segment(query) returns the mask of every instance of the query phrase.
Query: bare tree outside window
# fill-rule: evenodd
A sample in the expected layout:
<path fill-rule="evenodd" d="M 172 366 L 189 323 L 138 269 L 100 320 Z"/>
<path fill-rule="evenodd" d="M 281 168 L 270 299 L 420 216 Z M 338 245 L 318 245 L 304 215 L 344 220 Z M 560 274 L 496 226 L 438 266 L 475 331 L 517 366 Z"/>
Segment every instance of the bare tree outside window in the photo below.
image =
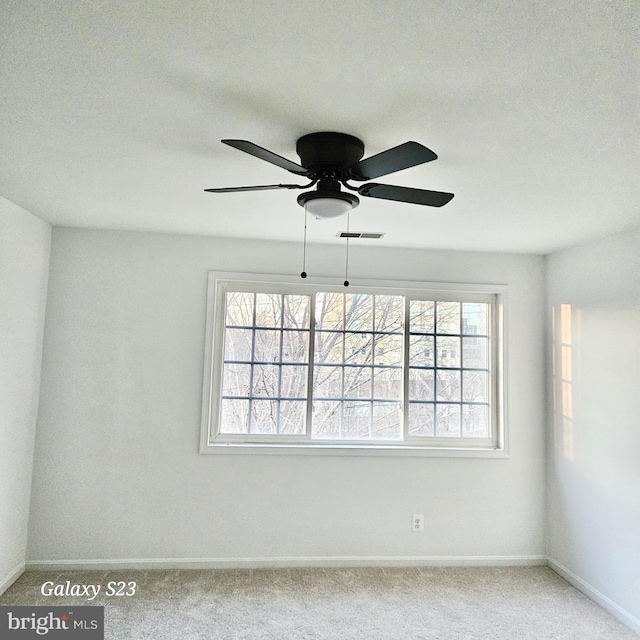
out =
<path fill-rule="evenodd" d="M 221 433 L 270 434 L 304 434 L 305 428 L 308 368 L 310 297 L 303 295 L 237 292 L 228 292 L 226 298 L 221 425 Z"/>
<path fill-rule="evenodd" d="M 317 293 L 316 298 L 316 310 L 314 364 L 312 437 L 348 439 L 402 439 L 402 412 L 403 314 L 404 305 L 402 296 L 334 293 Z"/>

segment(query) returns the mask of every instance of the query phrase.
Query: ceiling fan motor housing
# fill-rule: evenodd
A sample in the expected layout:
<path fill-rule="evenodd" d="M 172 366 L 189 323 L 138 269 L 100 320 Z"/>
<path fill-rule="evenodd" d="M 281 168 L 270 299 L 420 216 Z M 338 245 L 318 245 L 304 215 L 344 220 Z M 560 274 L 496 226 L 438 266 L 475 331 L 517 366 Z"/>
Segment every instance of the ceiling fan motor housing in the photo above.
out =
<path fill-rule="evenodd" d="M 303 136 L 297 140 L 296 150 L 301 159 L 301 165 L 312 172 L 335 171 L 341 173 L 343 169 L 358 162 L 364 156 L 364 143 L 356 137 L 346 134 L 334 132 L 318 132 Z"/>

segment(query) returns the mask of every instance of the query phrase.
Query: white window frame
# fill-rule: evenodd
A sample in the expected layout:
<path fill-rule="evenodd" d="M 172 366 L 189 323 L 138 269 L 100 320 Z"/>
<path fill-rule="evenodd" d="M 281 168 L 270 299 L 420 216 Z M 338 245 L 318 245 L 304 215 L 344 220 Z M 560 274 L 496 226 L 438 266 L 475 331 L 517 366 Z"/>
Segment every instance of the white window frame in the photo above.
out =
<path fill-rule="evenodd" d="M 508 457 L 507 436 L 505 425 L 506 405 L 505 382 L 505 316 L 507 293 L 507 285 L 443 283 L 398 281 L 360 281 L 346 289 L 338 278 L 314 278 L 312 282 L 301 282 L 300 277 L 226 272 L 209 272 L 208 286 L 200 450 L 201 454 L 236 453 L 339 455 L 395 455 L 463 457 Z M 407 437 L 406 423 L 403 441 L 339 440 L 327 440 L 311 439 L 309 434 L 297 436 L 257 434 L 217 434 L 219 406 L 221 394 L 222 353 L 225 327 L 225 292 L 238 290 L 275 293 L 310 294 L 312 290 L 351 293 L 402 295 L 417 299 L 490 303 L 490 346 L 489 363 L 491 380 L 490 411 L 491 437 L 486 439 L 457 437 L 441 438 L 427 436 Z M 312 357 L 309 357 L 309 371 L 312 376 Z M 403 406 L 407 407 L 406 386 Z"/>

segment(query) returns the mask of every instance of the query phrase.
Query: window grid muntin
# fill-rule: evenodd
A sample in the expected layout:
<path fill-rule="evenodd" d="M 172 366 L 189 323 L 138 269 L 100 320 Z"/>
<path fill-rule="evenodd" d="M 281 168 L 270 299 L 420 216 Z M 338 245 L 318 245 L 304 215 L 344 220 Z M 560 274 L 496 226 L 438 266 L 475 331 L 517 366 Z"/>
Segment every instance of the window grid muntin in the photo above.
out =
<path fill-rule="evenodd" d="M 308 372 L 309 348 L 309 340 L 307 340 L 307 347 L 306 361 L 283 361 L 284 332 L 288 331 L 310 334 L 310 328 L 290 327 L 284 327 L 285 296 L 290 295 L 299 295 L 277 292 L 255 291 L 251 292 L 241 291 L 225 291 L 223 296 L 224 302 L 224 325 L 222 355 L 222 371 L 220 379 L 220 393 L 221 409 L 223 400 L 240 400 L 248 402 L 247 425 L 246 435 L 256 436 L 273 435 L 281 436 L 282 415 L 281 415 L 282 401 L 307 403 L 308 394 L 304 396 L 282 396 L 282 373 L 284 367 L 295 366 L 304 367 Z M 242 329 L 251 331 L 251 339 L 250 360 L 230 359 L 225 358 L 225 345 L 228 329 Z M 229 296 L 235 293 L 252 293 L 252 325 L 232 324 L 227 324 Z M 229 364 L 241 364 L 250 366 L 249 372 L 248 391 L 247 395 L 223 394 L 225 366 Z M 264 434 L 254 431 L 254 400 L 264 400 L 276 402 L 275 422 L 275 433 Z M 279 326 L 269 326 L 256 323 L 258 310 L 257 297 L 260 293 L 272 296 L 278 296 L 280 301 L 279 320 Z M 278 334 L 279 338 L 278 355 L 278 361 L 256 360 L 256 336 L 258 331 L 271 331 Z M 277 366 L 277 395 L 264 395 L 254 393 L 256 366 Z M 308 307 L 312 296 L 306 295 Z M 305 419 L 304 434 L 308 427 Z M 225 432 L 225 436 L 234 435 Z"/>
<path fill-rule="evenodd" d="M 486 306 L 486 333 L 464 333 L 464 304 L 470 302 L 465 300 L 443 300 L 438 296 L 430 298 L 406 296 L 405 333 L 407 343 L 405 347 L 405 365 L 407 380 L 405 392 L 405 408 L 406 438 L 444 438 L 467 439 L 481 438 L 483 436 L 465 436 L 464 431 L 464 406 L 486 406 L 487 431 L 486 438 L 493 438 L 495 429 L 495 402 L 493 378 L 497 373 L 490 367 L 493 363 L 491 334 L 494 321 L 494 305 L 489 302 L 475 302 Z M 433 400 L 418 400 L 410 398 L 410 370 L 433 370 Z M 433 409 L 433 432 L 428 435 L 409 435 L 412 426 L 409 419 L 410 405 L 430 405 Z M 464 401 L 464 374 L 467 370 L 486 373 L 487 377 L 486 401 Z M 409 354 L 412 336 L 425 336 L 433 338 L 433 366 L 419 365 L 411 365 Z M 412 331 L 411 326 L 411 305 L 414 301 L 433 302 L 433 331 Z M 464 366 L 464 338 L 479 338 L 486 339 L 486 368 Z M 459 406 L 460 416 L 458 435 L 438 435 L 437 414 L 438 406 Z M 459 371 L 459 393 L 460 401 L 438 399 L 438 371 Z M 439 366 L 440 351 L 437 339 L 440 336 L 447 338 L 460 338 L 460 367 Z M 441 302 L 458 303 L 458 333 L 442 333 L 438 331 L 438 307 Z"/>
<path fill-rule="evenodd" d="M 481 302 L 489 305 L 489 332 L 501 336 L 507 287 L 498 285 L 456 285 L 389 282 L 387 288 L 363 281 L 359 290 L 368 293 L 375 288 L 375 294 L 384 295 L 388 293 L 403 296 L 406 301 L 424 299 L 457 302 Z M 403 444 L 428 448 L 439 447 L 465 450 L 469 447 L 492 448 L 500 451 L 504 445 L 503 420 L 503 408 L 496 403 L 502 402 L 502 392 L 496 384 L 502 381 L 504 374 L 502 364 L 504 347 L 500 341 L 492 339 L 486 354 L 489 374 L 488 417 L 492 438 L 466 437 L 461 438 L 439 437 L 408 437 L 406 419 L 404 423 L 405 437 L 402 441 L 393 443 L 394 449 Z M 316 326 L 313 318 L 315 307 L 313 285 L 296 283 L 293 279 L 285 278 L 286 282 L 271 282 L 269 277 L 258 276 L 250 282 L 244 279 L 244 274 L 221 274 L 223 279 L 213 279 L 218 274 L 210 274 L 210 292 L 231 292 L 255 292 L 299 294 L 312 299 L 308 312 L 311 319 L 309 331 L 312 335 Z M 247 440 L 246 434 L 223 434 L 222 441 L 255 443 L 302 442 L 304 436 L 279 435 L 276 440 L 268 435 L 260 434 Z M 215 388 L 220 393 L 221 377 L 214 368 L 211 375 L 214 382 L 213 394 L 206 393 L 207 402 L 213 411 L 207 414 L 212 417 L 218 415 L 220 400 L 216 401 Z M 208 321 L 214 335 L 214 358 L 209 360 L 212 366 L 221 360 L 219 345 L 223 344 L 223 331 L 215 328 L 217 323 Z M 329 440 L 325 444 L 366 446 L 375 445 L 376 441 Z M 405 377 L 402 384 L 405 412 L 409 404 L 406 397 L 409 387 Z M 307 398 L 310 398 L 313 381 L 312 375 L 307 376 Z M 209 313 L 213 314 L 221 305 L 218 297 Z M 307 402 L 307 426 L 312 409 L 311 403 Z M 337 292 L 343 288 L 337 283 L 330 289 Z M 313 359 L 309 358 L 308 364 L 310 375 L 313 367 Z M 313 347 L 313 339 L 307 345 L 309 355 Z M 408 351 L 409 343 L 404 339 L 404 352 Z M 213 427 L 214 423 L 209 419 L 206 423 Z M 474 337 L 487 334 L 468 334 Z M 225 326 L 223 321 L 218 326 Z M 385 445 L 384 441 L 377 444 Z"/>

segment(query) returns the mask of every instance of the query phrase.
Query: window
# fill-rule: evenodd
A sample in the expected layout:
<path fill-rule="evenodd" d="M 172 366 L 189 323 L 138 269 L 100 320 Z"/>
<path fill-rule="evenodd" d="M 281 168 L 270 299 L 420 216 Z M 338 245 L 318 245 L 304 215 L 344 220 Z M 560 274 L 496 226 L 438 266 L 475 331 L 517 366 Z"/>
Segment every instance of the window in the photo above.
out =
<path fill-rule="evenodd" d="M 303 449 L 331 450 L 496 452 L 504 450 L 501 401 L 501 314 L 505 295 L 502 287 L 389 283 L 347 288 L 330 283 L 314 285 L 288 279 L 211 273 L 201 450 L 261 448 L 291 452 Z"/>

